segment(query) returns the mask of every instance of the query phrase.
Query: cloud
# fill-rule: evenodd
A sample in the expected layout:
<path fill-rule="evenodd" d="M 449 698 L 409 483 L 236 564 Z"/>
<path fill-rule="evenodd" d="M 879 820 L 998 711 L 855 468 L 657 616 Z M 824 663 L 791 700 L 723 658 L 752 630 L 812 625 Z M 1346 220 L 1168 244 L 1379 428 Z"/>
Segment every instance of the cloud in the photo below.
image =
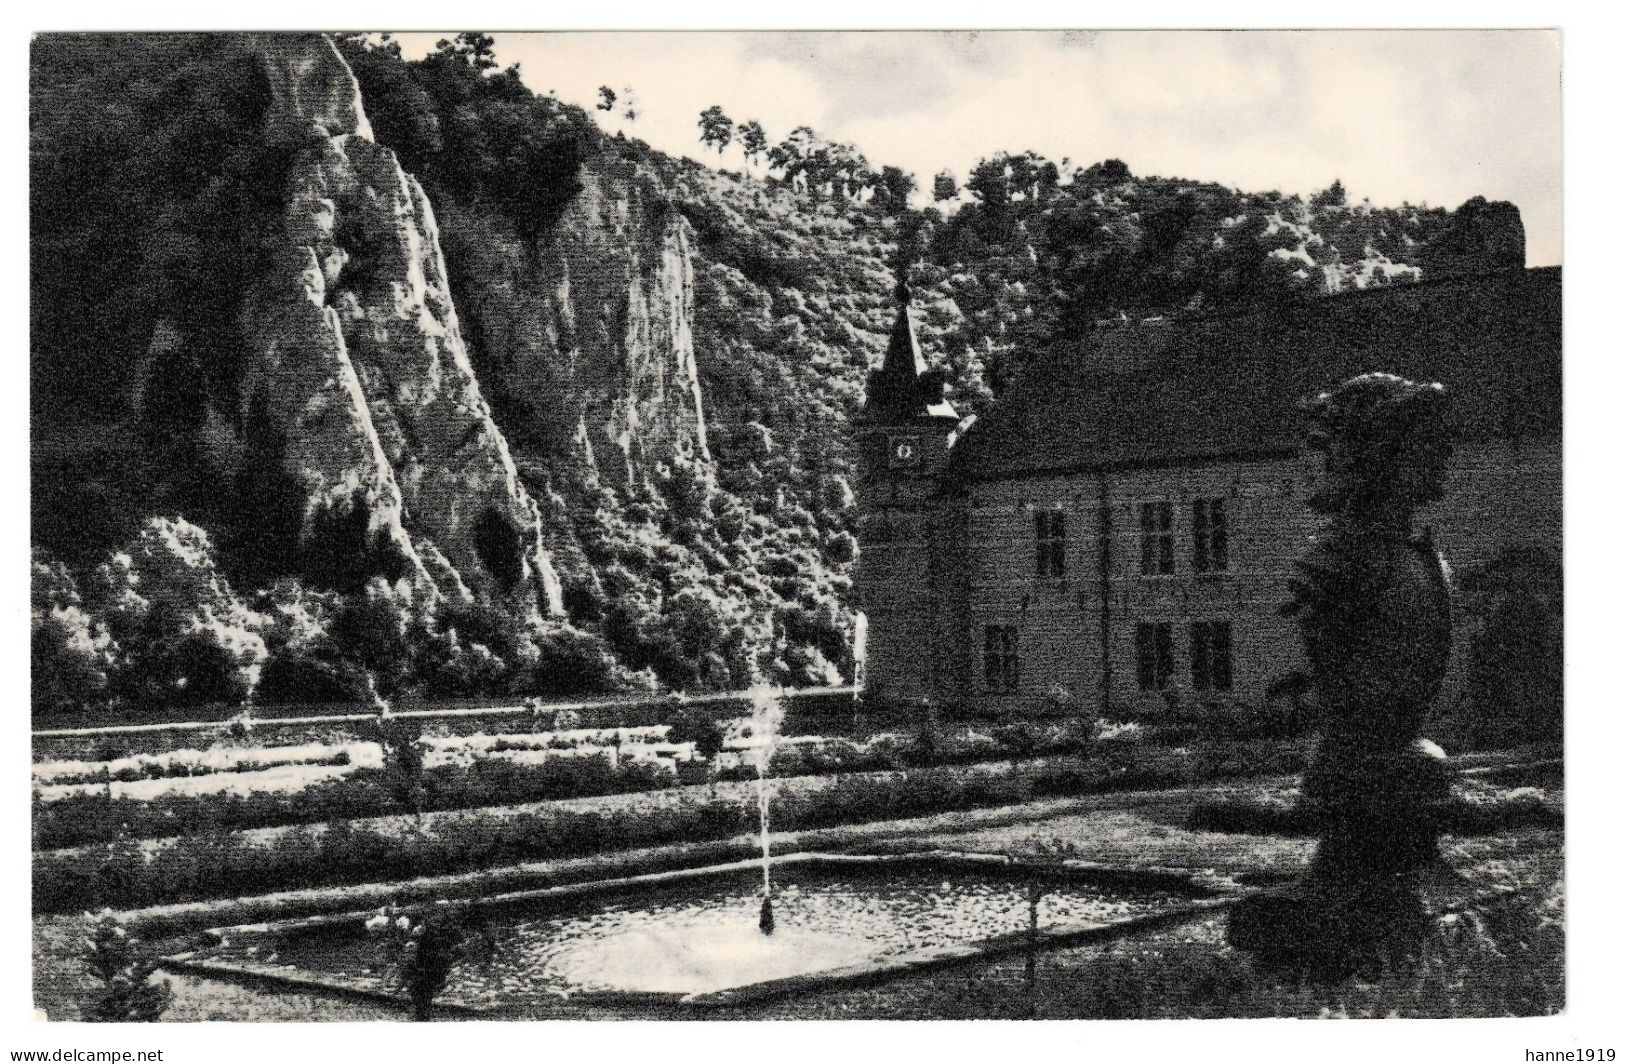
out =
<path fill-rule="evenodd" d="M 1553 31 L 1273 31 L 578 33 L 498 34 L 498 58 L 522 63 L 527 84 L 590 108 L 599 84 L 636 88 L 643 113 L 632 132 L 666 152 L 701 157 L 695 120 L 712 103 L 736 119 L 757 118 L 776 139 L 798 125 L 811 125 L 827 138 L 854 143 L 872 162 L 899 165 L 924 180 L 945 167 L 963 176 L 978 159 L 1001 150 L 1031 150 L 1080 165 L 1115 156 L 1140 173 L 1208 180 L 1249 189 L 1308 193 L 1340 178 L 1352 196 L 1387 205 L 1406 201 L 1455 206 L 1473 194 L 1515 202 L 1523 212 L 1531 265 L 1561 261 L 1561 140 L 1558 35 Z M 434 35 L 402 35 L 407 50 L 432 47 Z"/>

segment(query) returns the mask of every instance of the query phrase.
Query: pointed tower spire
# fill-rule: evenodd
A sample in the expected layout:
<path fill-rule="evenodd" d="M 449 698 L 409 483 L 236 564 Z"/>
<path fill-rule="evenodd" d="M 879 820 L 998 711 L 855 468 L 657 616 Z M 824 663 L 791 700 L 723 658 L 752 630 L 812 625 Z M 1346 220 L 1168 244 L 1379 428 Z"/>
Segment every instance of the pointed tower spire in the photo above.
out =
<path fill-rule="evenodd" d="M 898 311 L 891 333 L 882 371 L 900 379 L 904 374 L 916 380 L 927 371 L 927 366 L 919 347 L 913 326 L 911 310 L 912 292 L 905 278 L 900 278 L 895 289 Z"/>
<path fill-rule="evenodd" d="M 898 304 L 897 316 L 890 334 L 887 350 L 881 368 L 871 371 L 868 382 L 866 410 L 874 415 L 903 419 L 925 416 L 958 419 L 955 410 L 943 397 L 944 383 L 941 372 L 929 370 L 915 335 L 911 312 L 911 291 L 905 277 L 900 277 L 895 290 Z"/>

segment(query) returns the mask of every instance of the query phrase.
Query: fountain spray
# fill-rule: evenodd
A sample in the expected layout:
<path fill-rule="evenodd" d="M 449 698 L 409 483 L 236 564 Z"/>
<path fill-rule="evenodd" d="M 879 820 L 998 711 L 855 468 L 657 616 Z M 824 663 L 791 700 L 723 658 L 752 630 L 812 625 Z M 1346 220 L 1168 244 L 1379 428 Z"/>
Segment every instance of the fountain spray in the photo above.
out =
<path fill-rule="evenodd" d="M 779 693 L 763 684 L 751 689 L 752 715 L 752 745 L 747 756 L 755 765 L 757 776 L 757 803 L 762 856 L 763 896 L 758 926 L 764 935 L 771 935 L 776 927 L 771 899 L 770 790 L 767 778 L 768 768 L 778 741 L 780 724 L 783 717 Z"/>
<path fill-rule="evenodd" d="M 866 614 L 859 612 L 854 615 L 852 642 L 852 658 L 853 662 L 852 673 L 853 699 L 854 703 L 860 702 L 862 688 L 866 678 L 867 648 L 868 624 Z"/>

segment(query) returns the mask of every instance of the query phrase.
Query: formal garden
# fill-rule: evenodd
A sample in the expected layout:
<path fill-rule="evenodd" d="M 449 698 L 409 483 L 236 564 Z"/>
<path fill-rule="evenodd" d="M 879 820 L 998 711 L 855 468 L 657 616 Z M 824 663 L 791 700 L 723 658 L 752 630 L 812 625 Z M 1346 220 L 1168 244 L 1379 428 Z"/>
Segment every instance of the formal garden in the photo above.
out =
<path fill-rule="evenodd" d="M 858 1017 L 1538 1014 L 1563 1007 L 1561 751 L 1524 745 L 1454 757 L 1457 802 L 1444 829 L 1448 875 L 1429 891 L 1429 933 L 1415 954 L 1319 980 L 1265 963 L 1225 943 L 1226 913 L 1236 899 L 1291 878 L 1308 862 L 1316 827 L 1293 819 L 1314 739 L 1290 713 L 1187 707 L 1132 721 L 1081 720 L 1075 715 L 1010 722 L 964 719 L 947 708 L 864 703 L 848 689 L 464 710 L 257 719 L 246 713 L 184 729 L 144 726 L 35 733 L 33 770 L 35 1001 L 53 1017 L 197 1020 L 585 1016 Z M 676 945 L 695 959 L 662 976 L 647 959 Z"/>

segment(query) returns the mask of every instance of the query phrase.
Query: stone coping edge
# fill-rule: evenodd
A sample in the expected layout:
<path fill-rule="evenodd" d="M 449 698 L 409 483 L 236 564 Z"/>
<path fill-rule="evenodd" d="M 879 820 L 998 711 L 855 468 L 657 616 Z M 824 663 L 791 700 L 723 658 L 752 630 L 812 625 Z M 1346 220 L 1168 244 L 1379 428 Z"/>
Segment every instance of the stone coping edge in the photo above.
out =
<path fill-rule="evenodd" d="M 756 1004 L 832 987 L 858 985 L 990 959 L 1028 950 L 1040 951 L 1106 941 L 1178 923 L 1234 904 L 1240 894 L 1220 894 L 1189 871 L 1156 867 L 1141 868 L 1074 859 L 1040 861 L 989 854 L 939 849 L 892 854 L 792 853 L 773 859 L 773 865 L 882 865 L 925 864 L 1032 871 L 1053 876 L 1151 886 L 1188 894 L 1192 900 L 1154 913 L 1087 928 L 1010 932 L 970 942 L 921 950 L 849 966 L 694 994 L 627 991 L 587 991 L 559 997 L 559 1012 L 564 1015 L 597 1007 L 632 1017 L 649 1008 L 702 1018 L 706 1012 Z M 404 1007 L 403 997 L 312 973 L 271 972 L 198 958 L 192 950 L 161 957 L 164 970 L 276 990 L 289 989 Z M 547 898 L 576 897 L 755 869 L 760 860 L 746 858 L 717 865 L 671 870 L 496 894 L 478 901 L 481 906 L 504 906 Z M 212 928 L 205 935 L 223 937 L 229 933 L 306 935 L 345 925 L 355 927 L 371 912 L 366 910 Z M 435 1011 L 472 1019 L 495 1019 L 509 1014 L 508 1008 L 437 1002 Z"/>

